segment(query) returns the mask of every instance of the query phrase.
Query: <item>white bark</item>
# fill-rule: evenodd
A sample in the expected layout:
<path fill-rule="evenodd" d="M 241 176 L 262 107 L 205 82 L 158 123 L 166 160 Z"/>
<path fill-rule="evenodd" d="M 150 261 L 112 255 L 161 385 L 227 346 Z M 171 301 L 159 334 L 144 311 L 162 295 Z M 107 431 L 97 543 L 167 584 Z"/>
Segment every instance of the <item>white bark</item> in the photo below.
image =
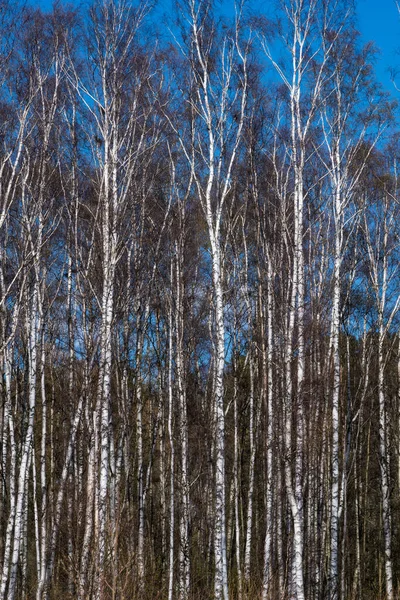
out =
<path fill-rule="evenodd" d="M 266 393 L 267 431 L 267 450 L 266 497 L 266 520 L 267 518 L 264 546 L 264 561 L 263 584 L 262 596 L 263 600 L 268 600 L 271 590 L 272 558 L 272 553 L 273 513 L 272 513 L 274 494 L 273 475 L 273 450 L 274 428 L 274 408 L 273 363 L 273 331 L 272 327 L 273 319 L 273 293 L 272 284 L 273 274 L 270 255 L 267 259 L 267 332 L 262 331 L 262 372 L 264 393 Z M 266 332 L 266 345 L 264 341 Z"/>
<path fill-rule="evenodd" d="M 341 181 L 339 178 L 335 186 L 335 205 L 334 209 L 335 221 L 334 281 L 331 334 L 331 345 L 333 368 L 332 401 L 332 457 L 331 510 L 331 552 L 330 575 L 331 597 L 334 600 L 338 597 L 338 554 L 339 522 L 339 417 L 340 375 L 339 335 L 340 329 L 340 312 L 341 274 L 340 270 L 342 257 L 343 215 Z M 336 153 L 334 167 L 338 177 L 340 178 L 340 157 Z"/>
<path fill-rule="evenodd" d="M 390 500 L 389 475 L 388 464 L 388 450 L 386 416 L 384 385 L 384 352 L 383 348 L 384 336 L 382 325 L 379 332 L 378 355 L 378 385 L 379 407 L 379 450 L 381 481 L 382 501 L 382 514 L 384 541 L 384 562 L 385 572 L 386 594 L 387 600 L 394 600 L 393 579 L 392 550 L 391 551 L 392 541 L 391 515 Z"/>
<path fill-rule="evenodd" d="M 191 31 L 191 42 L 195 59 L 191 64 L 192 74 L 198 86 L 198 96 L 191 99 L 206 128 L 204 144 L 200 144 L 200 151 L 206 171 L 206 178 L 203 184 L 201 171 L 197 171 L 194 159 L 196 148 L 196 138 L 192 138 L 193 148 L 189 150 L 184 139 L 180 137 L 181 147 L 190 164 L 194 181 L 206 219 L 210 248 L 213 293 L 214 347 L 214 384 L 215 438 L 215 506 L 214 539 L 215 570 L 214 595 L 216 600 L 228 600 L 227 545 L 226 539 L 225 452 L 224 370 L 225 362 L 225 336 L 221 236 L 222 211 L 230 187 L 231 175 L 243 129 L 247 95 L 247 48 L 243 53 L 239 44 L 239 24 L 236 25 L 236 41 L 224 39 L 220 53 L 222 80 L 218 82 L 213 80 L 213 75 L 209 68 L 209 41 L 203 40 L 203 26 L 201 12 L 194 0 L 190 0 L 188 6 Z M 226 120 L 229 116 L 229 97 L 228 92 L 233 76 L 233 57 L 234 51 L 242 65 L 241 92 L 237 102 L 238 116 L 230 152 L 223 171 L 224 148 L 227 140 Z M 201 6 L 210 8 L 205 1 Z M 196 130 L 195 119 L 191 126 Z M 213 196 L 218 189 L 216 201 Z"/>
<path fill-rule="evenodd" d="M 215 579 L 215 594 L 216 600 L 228 600 L 228 586 L 226 544 L 225 490 L 225 451 L 224 447 L 225 433 L 224 394 L 223 378 L 225 358 L 225 334 L 223 310 L 220 251 L 214 239 L 212 240 L 213 268 L 213 281 L 215 298 L 216 339 L 216 380 L 214 393 L 215 397 L 216 417 L 216 445 L 215 514 L 215 566 L 216 570 Z"/>
<path fill-rule="evenodd" d="M 139 592 L 143 592 L 144 586 L 145 565 L 144 562 L 144 483 L 143 444 L 143 402 L 141 384 L 139 373 L 136 373 L 136 400 L 137 404 L 136 423 L 137 451 L 137 484 L 138 506 L 138 529 L 137 552 L 138 584 Z M 136 356 L 137 363 L 137 370 L 140 369 L 142 354 L 142 331 L 138 331 L 138 340 Z"/>
<path fill-rule="evenodd" d="M 189 535 L 189 508 L 190 504 L 189 493 L 188 468 L 188 430 L 186 397 L 184 371 L 183 339 L 184 329 L 184 311 L 183 298 L 184 288 L 182 278 L 183 249 L 182 239 L 175 245 L 176 253 L 176 317 L 175 321 L 176 341 L 176 375 L 179 400 L 180 430 L 181 454 L 181 474 L 180 478 L 181 496 L 180 537 L 179 562 L 179 600 L 187 600 L 190 590 L 190 558 Z"/>
<path fill-rule="evenodd" d="M 175 480 L 175 448 L 173 430 L 173 391 L 172 370 L 173 348 L 173 329 L 172 304 L 170 302 L 168 320 L 168 433 L 170 452 L 170 496 L 169 519 L 170 534 L 169 537 L 169 565 L 168 588 L 168 600 L 173 600 L 174 584 L 174 556 L 175 512 L 175 488 L 174 484 Z M 171 289 L 173 281 L 173 268 L 171 262 Z"/>
<path fill-rule="evenodd" d="M 239 464 L 240 454 L 239 450 L 238 421 L 238 383 L 236 353 L 237 353 L 236 332 L 237 321 L 234 317 L 234 331 L 233 356 L 232 360 L 233 366 L 234 387 L 233 392 L 234 414 L 234 460 L 233 475 L 234 479 L 233 484 L 234 506 L 235 543 L 235 554 L 238 583 L 238 600 L 242 600 L 243 592 L 242 561 L 241 563 L 241 532 L 240 521 L 241 517 L 240 510 L 240 473 Z"/>
<path fill-rule="evenodd" d="M 10 502 L 10 509 L 7 523 L 4 548 L 3 565 L 0 589 L 0 597 L 5 599 L 9 573 L 9 565 L 12 547 L 12 540 L 14 525 L 16 506 L 16 494 L 17 490 L 16 483 L 17 453 L 17 449 L 14 432 L 15 428 L 12 404 L 11 389 L 11 371 L 13 348 L 13 335 L 11 341 L 4 349 L 4 374 L 6 395 L 4 413 L 4 419 L 5 427 L 7 427 L 10 444 L 9 488 Z M 17 322 L 15 309 L 12 316 L 13 322 L 12 330 L 14 333 Z M 7 436 L 4 434 L 3 455 L 6 458 L 7 442 Z"/>
<path fill-rule="evenodd" d="M 38 332 L 38 283 L 35 277 L 27 322 L 29 337 L 29 360 L 28 365 L 29 373 L 28 378 L 29 384 L 27 426 L 22 448 L 22 455 L 19 469 L 16 499 L 13 540 L 12 545 L 11 560 L 8 583 L 7 600 L 13 600 L 15 596 L 18 565 L 21 557 L 21 548 L 23 544 L 24 522 L 24 507 L 26 500 L 28 473 L 31 458 L 34 420 L 36 405 L 37 352 Z M 8 579 L 3 569 L 3 578 Z"/>
<path fill-rule="evenodd" d="M 378 395 L 379 417 L 379 454 L 382 506 L 382 520 L 384 543 L 384 563 L 386 596 L 388 600 L 393 600 L 394 596 L 393 582 L 392 543 L 391 509 L 390 500 L 390 480 L 389 459 L 388 430 L 386 420 L 386 401 L 384 373 L 387 356 L 384 347 L 386 338 L 392 322 L 400 307 L 400 295 L 390 301 L 388 297 L 391 290 L 390 284 L 393 276 L 397 271 L 389 270 L 389 261 L 392 249 L 389 234 L 394 219 L 393 206 L 388 205 L 391 199 L 387 196 L 380 200 L 382 212 L 380 221 L 375 224 L 375 230 L 369 227 L 366 216 L 364 216 L 365 232 L 369 264 L 369 275 L 372 286 L 378 317 Z"/>

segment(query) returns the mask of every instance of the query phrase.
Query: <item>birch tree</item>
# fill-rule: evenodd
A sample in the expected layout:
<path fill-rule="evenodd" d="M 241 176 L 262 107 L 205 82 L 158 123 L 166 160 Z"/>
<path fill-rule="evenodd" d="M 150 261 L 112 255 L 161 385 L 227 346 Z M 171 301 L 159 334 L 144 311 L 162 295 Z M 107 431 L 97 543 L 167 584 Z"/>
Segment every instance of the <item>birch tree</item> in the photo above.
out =
<path fill-rule="evenodd" d="M 307 191 L 304 186 L 304 171 L 308 156 L 307 143 L 324 83 L 324 57 L 320 60 L 322 43 L 317 24 L 318 6 L 315 1 L 305 3 L 295 1 L 282 4 L 282 12 L 285 18 L 285 27 L 280 30 L 289 58 L 287 64 L 282 67 L 278 59 L 274 57 L 269 43 L 264 38 L 263 46 L 267 56 L 276 70 L 287 90 L 289 111 L 288 124 L 290 131 L 290 146 L 288 150 L 293 181 L 293 232 L 291 266 L 290 296 L 286 327 L 285 371 L 286 385 L 285 414 L 285 449 L 286 459 L 285 480 L 293 523 L 293 579 L 296 597 L 300 600 L 304 599 L 303 558 L 303 496 L 302 491 L 304 436 L 303 387 L 305 368 L 304 325 L 305 297 L 305 280 L 303 247 L 304 227 L 304 203 L 307 198 Z M 292 377 L 292 365 L 296 356 L 296 395 L 294 398 L 294 383 Z M 309 81 L 312 64 L 317 66 L 311 85 Z M 294 417 L 296 421 L 296 428 L 292 438 L 292 421 Z M 295 464 L 295 474 L 292 478 L 292 459 Z M 328 14 L 328 7 L 324 7 L 324 14 Z M 304 110 L 305 98 L 307 102 L 307 111 Z"/>
<path fill-rule="evenodd" d="M 392 324 L 400 305 L 400 296 L 393 288 L 393 282 L 397 272 L 397 260 L 393 261 L 398 249 L 396 238 L 393 234 L 394 224 L 397 217 L 398 203 L 394 196 L 388 184 L 383 183 L 383 192 L 378 206 L 372 205 L 370 211 L 364 215 L 364 227 L 368 260 L 368 270 L 369 280 L 372 288 L 377 317 L 376 325 L 378 340 L 378 372 L 379 442 L 379 458 L 381 491 L 382 521 L 384 545 L 384 561 L 386 597 L 390 599 L 394 598 L 393 566 L 392 553 L 392 524 L 390 490 L 390 447 L 388 424 L 388 412 L 385 387 L 385 370 L 387 359 L 387 350 L 385 350 L 385 343 Z"/>
<path fill-rule="evenodd" d="M 357 184 L 365 168 L 366 162 L 385 125 L 383 120 L 378 124 L 375 119 L 378 110 L 385 111 L 384 105 L 378 101 L 379 96 L 376 90 L 374 100 L 370 101 L 373 93 L 371 83 L 368 79 L 368 62 L 366 58 L 367 48 L 357 54 L 355 47 L 355 35 L 342 21 L 339 25 L 339 32 L 327 66 L 330 80 L 327 87 L 331 92 L 324 103 L 321 118 L 325 145 L 329 162 L 323 161 L 329 177 L 333 204 L 332 208 L 334 239 L 333 264 L 333 295 L 330 340 L 333 368 L 332 399 L 332 472 L 331 495 L 331 550 L 330 581 L 332 598 L 338 597 L 339 518 L 342 511 L 347 475 L 343 470 L 342 487 L 339 481 L 339 468 L 340 456 L 339 433 L 340 425 L 339 412 L 341 379 L 340 375 L 341 365 L 339 346 L 339 338 L 341 323 L 342 272 L 341 267 L 346 247 L 345 235 L 351 237 L 357 226 L 357 213 L 352 202 Z M 368 143 L 368 148 L 361 159 L 360 150 Z"/>
<path fill-rule="evenodd" d="M 249 42 L 243 41 L 239 13 L 232 32 L 218 39 L 211 11 L 211 5 L 207 2 L 189 2 L 186 8 L 189 29 L 186 47 L 183 49 L 189 69 L 189 103 L 191 120 L 185 134 L 179 132 L 176 125 L 172 125 L 179 135 L 181 147 L 189 163 L 195 187 L 206 222 L 210 246 L 213 295 L 214 359 L 215 469 L 215 505 L 214 542 L 215 564 L 215 598 L 228 600 L 228 583 L 226 545 L 225 438 L 224 384 L 225 346 L 225 335 L 223 293 L 223 261 L 221 243 L 222 218 L 225 202 L 230 191 L 232 172 L 238 155 L 244 122 L 248 92 L 247 70 Z M 231 91 L 235 81 L 236 91 Z M 222 50 L 216 50 L 219 43 Z"/>
<path fill-rule="evenodd" d="M 94 69 L 87 73 L 87 79 L 81 78 L 72 62 L 68 71 L 69 79 L 76 89 L 93 125 L 92 142 L 93 158 L 97 164 L 99 177 L 97 182 L 98 204 L 95 217 L 95 226 L 101 239 L 102 288 L 97 300 L 101 316 L 100 364 L 98 398 L 95 410 L 94 431 L 100 453 L 100 463 L 95 464 L 97 496 L 95 503 L 98 547 L 97 568 L 99 583 L 95 585 L 98 597 L 104 597 L 110 549 L 107 537 L 111 532 L 111 540 L 115 534 L 114 514 L 109 502 L 110 495 L 115 496 L 115 481 L 110 472 L 113 432 L 111 415 L 112 345 L 112 326 L 114 321 L 115 285 L 116 269 L 123 253 L 121 227 L 124 219 L 129 215 L 128 206 L 139 158 L 148 147 L 149 143 L 155 144 L 157 139 L 157 129 L 149 130 L 150 115 L 149 104 L 143 104 L 144 88 L 149 83 L 148 63 L 136 59 L 136 54 L 141 52 L 137 41 L 139 29 L 148 9 L 145 5 L 134 8 L 124 2 L 105 1 L 100 5 L 92 7 L 90 13 L 90 28 L 88 32 L 88 60 L 92 62 Z M 142 533 L 139 525 L 139 547 L 142 547 Z M 139 490 L 140 499 L 144 492 Z M 140 437 L 140 425 L 137 432 Z"/>

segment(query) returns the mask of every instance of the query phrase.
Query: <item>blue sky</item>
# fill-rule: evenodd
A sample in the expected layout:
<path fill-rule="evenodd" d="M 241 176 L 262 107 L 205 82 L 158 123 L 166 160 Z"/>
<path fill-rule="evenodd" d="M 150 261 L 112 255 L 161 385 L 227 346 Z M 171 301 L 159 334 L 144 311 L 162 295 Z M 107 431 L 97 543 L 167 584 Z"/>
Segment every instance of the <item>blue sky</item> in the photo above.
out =
<path fill-rule="evenodd" d="M 383 86 L 390 91 L 395 91 L 388 72 L 388 68 L 400 67 L 400 20 L 396 5 L 394 0 L 358 0 L 358 25 L 364 41 L 374 41 L 376 45 L 380 50 L 380 54 L 377 59 L 376 68 L 377 75 Z M 399 77 L 399 88 L 400 86 L 400 75 Z"/>
<path fill-rule="evenodd" d="M 365 42 L 373 40 L 380 51 L 376 64 L 376 72 L 379 80 L 386 90 L 393 92 L 396 96 L 399 92 L 394 89 L 388 69 L 398 67 L 400 72 L 400 18 L 396 6 L 395 0 L 358 0 L 358 26 L 363 38 Z M 53 0 L 28 0 L 31 5 L 39 7 L 44 10 L 50 10 L 53 4 Z M 70 0 L 69 4 L 76 6 L 87 3 L 87 0 Z M 261 7 L 264 1 L 266 5 L 273 0 L 256 1 Z M 168 3 L 164 0 L 160 1 L 162 12 L 162 5 L 166 6 Z M 400 89 L 400 74 L 397 81 Z"/>

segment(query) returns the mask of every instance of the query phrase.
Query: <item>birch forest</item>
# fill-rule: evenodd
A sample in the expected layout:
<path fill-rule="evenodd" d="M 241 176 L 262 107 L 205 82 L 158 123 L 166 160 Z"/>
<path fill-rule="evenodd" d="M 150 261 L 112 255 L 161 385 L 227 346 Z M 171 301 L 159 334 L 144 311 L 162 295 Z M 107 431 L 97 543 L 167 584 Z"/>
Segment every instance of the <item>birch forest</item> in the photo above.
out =
<path fill-rule="evenodd" d="M 396 78 L 391 91 L 384 90 L 375 75 L 376 51 L 357 31 L 356 7 L 348 0 L 271 0 L 256 10 L 255 3 L 220 4 L 211 0 L 178 0 L 163 19 L 158 5 L 127 0 L 99 0 L 80 8 L 56 2 L 52 11 L 0 0 L 0 600 L 394 600 L 400 597 L 400 147 Z"/>

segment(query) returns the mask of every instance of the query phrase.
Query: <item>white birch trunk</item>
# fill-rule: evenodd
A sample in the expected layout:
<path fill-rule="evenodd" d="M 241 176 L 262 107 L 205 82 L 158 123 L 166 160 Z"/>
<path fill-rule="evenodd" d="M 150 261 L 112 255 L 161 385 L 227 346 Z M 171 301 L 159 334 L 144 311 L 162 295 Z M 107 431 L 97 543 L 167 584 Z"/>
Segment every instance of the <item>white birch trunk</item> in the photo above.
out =
<path fill-rule="evenodd" d="M 14 600 L 16 591 L 17 576 L 17 572 L 21 554 L 21 548 L 23 544 L 24 522 L 24 507 L 26 504 L 26 498 L 29 466 L 31 458 L 34 420 L 36 405 L 37 352 L 38 330 L 38 283 L 35 276 L 35 280 L 33 284 L 32 296 L 27 323 L 29 330 L 29 339 L 28 376 L 29 385 L 28 394 L 28 406 L 27 427 L 22 449 L 22 455 L 19 469 L 14 524 L 14 530 L 11 557 L 11 561 L 8 584 L 7 600 Z"/>
<path fill-rule="evenodd" d="M 224 386 L 223 381 L 225 357 L 225 333 L 223 307 L 220 254 L 220 249 L 217 240 L 211 238 L 213 281 L 215 300 L 216 344 L 216 376 L 214 393 L 215 397 L 216 423 L 216 448 L 215 513 L 215 600 L 228 600 L 228 588 L 226 542 L 225 492 L 225 424 L 224 401 Z"/>
<path fill-rule="evenodd" d="M 370 279 L 375 297 L 375 303 L 378 315 L 378 395 L 379 417 L 379 454 L 381 493 L 381 513 L 384 542 L 384 567 L 386 594 L 388 600 L 394 599 L 393 579 L 391 509 L 390 500 L 390 474 L 388 437 L 388 430 L 386 420 L 386 406 L 384 374 L 387 357 L 384 347 L 386 337 L 393 319 L 398 311 L 400 303 L 400 294 L 389 305 L 388 296 L 390 289 L 389 258 L 391 251 L 389 240 L 389 234 L 394 216 L 391 210 L 388 197 L 384 197 L 379 208 L 383 210 L 377 223 L 375 231 L 369 225 L 365 215 L 364 217 L 370 274 Z M 373 239 L 371 235 L 372 231 L 376 235 Z"/>
<path fill-rule="evenodd" d="M 186 396 L 184 373 L 183 341 L 184 325 L 184 319 L 183 294 L 184 290 L 182 278 L 182 262 L 183 256 L 182 239 L 179 244 L 176 244 L 176 318 L 175 322 L 176 340 L 176 374 L 179 399 L 180 431 L 181 453 L 181 475 L 180 479 L 181 495 L 180 536 L 179 563 L 179 600 L 187 600 L 190 590 L 190 559 L 189 536 L 189 493 L 188 470 L 188 430 Z"/>
<path fill-rule="evenodd" d="M 174 550 L 175 516 L 175 489 L 174 485 L 175 455 L 175 449 L 173 433 L 173 393 L 172 370 L 173 344 L 173 328 L 172 305 L 170 303 L 168 319 L 168 432 L 170 451 L 170 496 L 169 519 L 169 564 L 168 587 L 168 600 L 173 600 L 174 584 Z M 172 289 L 173 274 L 172 263 L 171 266 L 171 287 Z"/>
<path fill-rule="evenodd" d="M 199 195 L 206 221 L 210 249 L 213 301 L 213 350 L 214 372 L 213 408 L 215 417 L 215 476 L 214 485 L 215 499 L 214 522 L 214 555 L 215 563 L 214 594 L 215 600 L 228 600 L 227 547 L 226 535 L 225 448 L 224 372 L 225 362 L 225 336 L 221 236 L 222 210 L 231 185 L 231 176 L 242 134 L 247 98 L 247 51 L 242 51 L 239 44 L 239 20 L 236 21 L 235 40 L 224 39 L 222 48 L 217 48 L 221 58 L 222 77 L 215 79 L 209 65 L 212 37 L 204 44 L 202 14 L 194 0 L 189 0 L 190 48 L 189 56 L 193 57 L 189 65 L 194 78 L 198 85 L 198 92 L 190 101 L 195 103 L 196 108 L 192 114 L 193 133 L 197 130 L 197 116 L 200 116 L 201 126 L 205 128 L 199 139 L 193 134 L 191 138 L 191 148 L 186 147 L 186 140 L 180 137 L 181 147 L 191 167 L 192 176 Z M 241 89 L 234 106 L 237 113 L 233 119 L 238 122 L 230 134 L 232 145 L 223 171 L 223 162 L 228 129 L 226 127 L 229 107 L 229 88 L 232 83 L 233 69 L 233 57 L 235 53 L 241 65 Z M 194 158 L 197 153 L 202 157 L 203 165 L 199 172 Z M 211 6 L 204 3 L 203 8 L 209 10 Z M 207 176 L 203 180 L 204 169 Z"/>
<path fill-rule="evenodd" d="M 267 342 L 265 347 L 263 327 L 261 332 L 262 336 L 262 372 L 264 393 L 266 393 L 267 431 L 267 452 L 266 497 L 266 530 L 264 544 L 264 562 L 263 581 L 262 600 L 266 600 L 270 597 L 271 579 L 273 516 L 272 510 L 273 504 L 273 450 L 274 416 L 273 395 L 274 397 L 273 376 L 273 333 L 272 329 L 273 315 L 273 306 L 272 271 L 271 260 L 268 256 L 267 269 L 267 325 L 266 338 Z M 277 525 L 279 528 L 279 520 Z"/>
<path fill-rule="evenodd" d="M 144 587 L 144 577 L 145 573 L 144 556 L 144 488 L 143 441 L 143 402 L 141 384 L 139 372 L 141 360 L 142 346 L 142 331 L 138 331 L 137 358 L 136 393 L 137 410 L 136 419 L 137 455 L 137 484 L 138 506 L 138 530 L 137 553 L 138 585 L 139 593 L 143 593 Z"/>
<path fill-rule="evenodd" d="M 243 592 L 243 582 L 241 556 L 241 538 L 240 515 L 240 488 L 239 451 L 238 420 L 238 389 L 236 355 L 236 341 L 233 342 L 233 373 L 234 381 L 233 385 L 234 419 L 234 482 L 233 486 L 234 500 L 234 513 L 235 535 L 236 542 L 235 545 L 235 553 L 237 573 L 238 583 L 238 600 L 242 600 Z M 234 341 L 236 337 L 236 317 L 234 323 Z"/>
<path fill-rule="evenodd" d="M 336 600 L 338 596 L 338 589 L 339 585 L 338 576 L 339 537 L 339 520 L 340 508 L 339 485 L 339 409 L 340 387 L 340 356 L 339 352 L 340 312 L 341 275 L 340 271 L 342 251 L 342 206 L 340 185 L 338 181 L 335 192 L 335 245 L 334 268 L 334 281 L 331 334 L 331 346 L 333 369 L 332 406 L 332 457 L 331 490 L 331 539 L 330 562 L 330 599 Z M 336 168 L 340 170 L 340 161 L 336 161 Z"/>
<path fill-rule="evenodd" d="M 47 487 L 46 464 L 47 428 L 47 403 L 45 385 L 45 359 L 44 336 L 44 325 L 42 323 L 41 342 L 41 351 L 40 374 L 41 390 L 42 412 L 41 418 L 42 422 L 40 457 L 40 479 L 41 499 L 40 522 L 40 533 L 38 542 L 39 550 L 38 560 L 39 564 L 38 573 L 38 583 L 36 596 L 37 600 L 41 600 L 42 587 L 41 583 L 44 579 L 46 566 L 47 542 L 48 537 L 47 528 Z M 35 465 L 35 458 L 33 458 L 33 465 Z M 43 323 L 43 315 L 40 316 Z"/>
<path fill-rule="evenodd" d="M 5 599 L 9 575 L 9 564 L 11 555 L 14 524 L 16 508 L 16 494 L 17 490 L 16 483 L 17 453 L 17 449 L 14 432 L 15 428 L 12 405 L 11 392 L 11 358 L 13 351 L 13 343 L 10 348 L 8 344 L 4 350 L 4 373 L 6 393 L 6 399 L 4 411 L 4 418 L 8 431 L 10 442 L 10 456 L 9 479 L 10 508 L 7 523 L 4 548 L 3 565 L 0 589 L 0 597 Z M 13 319 L 16 324 L 16 312 L 14 310 Z M 6 454 L 6 445 L 3 451 Z"/>
<path fill-rule="evenodd" d="M 393 600 L 394 596 L 393 583 L 393 570 L 391 548 L 392 544 L 391 523 L 390 493 L 389 480 L 387 434 L 384 383 L 384 350 L 383 350 L 384 336 L 383 327 L 381 323 L 379 334 L 378 353 L 378 385 L 379 407 L 379 452 L 381 481 L 382 503 L 382 514 L 384 541 L 384 560 L 386 591 L 386 596 L 387 600 Z"/>

